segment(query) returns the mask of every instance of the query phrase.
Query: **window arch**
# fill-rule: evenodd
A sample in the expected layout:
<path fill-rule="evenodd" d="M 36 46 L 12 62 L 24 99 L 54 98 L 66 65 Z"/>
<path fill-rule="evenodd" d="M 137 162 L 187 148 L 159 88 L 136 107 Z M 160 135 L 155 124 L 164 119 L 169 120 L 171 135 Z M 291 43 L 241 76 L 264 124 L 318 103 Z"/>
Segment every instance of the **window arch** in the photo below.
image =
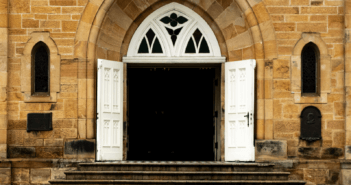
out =
<path fill-rule="evenodd" d="M 24 96 L 24 102 L 57 102 L 57 93 L 60 92 L 60 73 L 61 57 L 58 52 L 58 49 L 54 41 L 50 36 L 50 32 L 32 32 L 29 40 L 25 45 L 23 50 L 23 54 L 21 58 L 21 91 Z M 35 55 L 38 51 L 42 51 L 37 54 L 44 53 L 45 57 L 43 58 L 45 59 L 47 55 L 47 67 L 42 67 L 47 69 L 47 90 L 45 87 L 41 90 L 46 92 L 38 92 L 38 90 L 35 90 Z"/>
<path fill-rule="evenodd" d="M 204 62 L 208 61 L 215 62 L 225 62 L 225 57 L 222 57 L 217 39 L 211 28 L 204 19 L 195 12 L 187 7 L 175 2 L 173 2 L 162 7 L 150 14 L 138 27 L 131 40 L 126 57 L 122 57 L 124 62 L 156 62 L 160 61 L 179 62 L 189 62 L 188 57 L 192 57 L 191 61 L 196 63 L 196 60 Z"/>
<path fill-rule="evenodd" d="M 36 43 L 32 50 L 32 64 L 31 77 L 32 91 L 32 95 L 49 95 L 50 89 L 50 77 L 50 67 L 49 69 L 50 63 L 50 51 L 48 47 L 44 42 L 40 41 L 41 42 Z"/>
<path fill-rule="evenodd" d="M 318 47 L 314 44 L 314 43 L 310 42 L 303 47 L 301 54 L 301 85 L 302 95 L 305 96 L 318 96 L 320 91 L 319 88 L 319 59 L 320 55 Z"/>

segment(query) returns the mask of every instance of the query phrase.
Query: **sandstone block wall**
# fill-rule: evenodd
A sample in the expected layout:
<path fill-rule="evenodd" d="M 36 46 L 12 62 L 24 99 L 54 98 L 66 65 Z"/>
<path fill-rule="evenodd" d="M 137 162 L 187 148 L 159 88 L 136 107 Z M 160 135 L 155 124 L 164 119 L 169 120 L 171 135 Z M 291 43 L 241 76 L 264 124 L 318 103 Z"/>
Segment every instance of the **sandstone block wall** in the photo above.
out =
<path fill-rule="evenodd" d="M 273 108 L 266 111 L 272 111 L 273 117 L 273 129 L 264 134 L 272 136 L 275 139 L 287 140 L 288 149 L 288 157 L 309 158 L 319 159 L 324 158 L 322 153 L 329 148 L 333 148 L 336 150 L 344 150 L 345 140 L 345 112 L 344 73 L 344 1 L 335 1 L 287 0 L 265 0 L 264 2 L 273 22 L 275 30 L 278 53 L 278 58 L 273 61 L 273 87 L 266 91 L 271 91 L 273 98 Z M 298 98 L 305 98 L 297 95 L 301 92 L 301 86 L 294 87 L 294 78 L 302 78 L 298 74 L 292 73 L 293 55 L 299 55 L 300 53 L 294 54 L 298 41 L 303 38 L 303 33 L 311 34 L 316 32 L 321 41 L 326 45 L 327 49 L 319 48 L 322 56 L 330 57 L 330 66 L 326 69 L 331 71 L 330 77 L 322 81 L 323 85 L 330 83 L 325 89 L 325 95 L 318 98 L 313 97 L 307 98 L 300 102 Z M 300 133 L 300 114 L 303 108 L 311 105 L 316 106 L 322 112 L 322 140 L 314 142 L 307 142 L 299 139 Z M 322 68 L 319 73 L 322 76 L 329 72 Z M 336 158 L 343 158 L 342 151 L 339 156 L 333 156 Z M 316 37 L 309 39 L 316 44 Z M 312 155 L 306 151 L 314 151 Z"/>
<path fill-rule="evenodd" d="M 93 139 L 94 135 L 87 135 L 86 118 L 86 91 L 85 89 L 86 77 L 79 75 L 79 61 L 74 58 L 74 49 L 77 27 L 88 0 L 11 0 L 7 2 L 8 7 L 8 37 L 9 41 L 8 60 L 9 71 L 8 80 L 8 96 L 7 100 L 8 108 L 7 153 L 9 158 L 74 158 L 65 146 L 70 144 L 72 139 Z M 51 72 L 51 80 L 50 89 L 57 89 L 53 87 L 58 80 L 58 91 L 51 91 L 50 100 L 46 100 L 30 99 L 30 95 L 23 91 L 24 87 L 25 75 L 23 69 L 21 72 L 21 58 L 25 55 L 24 50 L 31 41 L 43 39 L 40 32 L 44 34 L 49 33 L 49 38 L 43 40 L 50 48 L 50 56 L 54 55 L 53 47 L 56 51 L 61 60 L 58 61 L 60 70 L 56 73 Z M 39 113 L 53 112 L 53 131 L 26 132 L 26 122 L 28 113 Z M 49 40 L 53 40 L 53 46 L 49 45 Z M 91 155 L 86 157 L 94 158 L 94 151 Z M 29 61 L 30 57 L 31 48 L 29 48 Z M 88 142 L 94 142 L 94 140 L 85 140 Z M 33 33 L 39 33 L 34 36 Z M 77 151 L 75 156 L 77 159 Z M 93 133 L 96 131 L 89 131 Z"/>
<path fill-rule="evenodd" d="M 127 52 L 130 40 L 138 26 L 147 16 L 161 6 L 175 1 L 141 0 L 0 0 L 0 154 L 0 158 L 63 159 L 95 159 L 95 151 L 90 148 L 95 145 L 96 93 L 96 58 L 120 61 Z M 345 138 L 349 138 L 346 116 L 349 112 L 345 104 L 349 99 L 347 86 L 348 82 L 347 75 L 350 68 L 345 57 L 345 27 L 350 26 L 346 23 L 344 0 L 184 0 L 174 0 L 190 8 L 203 17 L 213 30 L 221 47 L 222 55 L 227 57 L 228 62 L 252 58 L 257 60 L 256 75 L 256 126 L 255 137 L 259 140 L 274 140 L 284 144 L 286 151 L 276 158 L 282 160 L 291 159 L 299 161 L 326 161 L 327 165 L 316 166 L 303 164 L 290 167 L 294 175 L 290 178 L 301 179 L 318 184 L 322 183 L 335 184 L 342 182 L 334 179 L 340 174 L 340 163 L 336 162 L 329 165 L 328 161 L 339 161 L 347 156 L 349 150 L 345 150 Z M 51 102 L 26 102 L 26 94 L 21 90 L 22 86 L 21 61 L 27 46 L 34 32 L 45 32 L 52 39 L 60 57 L 60 74 L 54 77 L 59 79 L 59 92 L 53 92 Z M 309 41 L 318 41 L 323 57 L 323 63 L 330 66 L 321 70 L 321 74 L 328 83 L 323 89 L 323 95 L 318 98 L 307 98 L 299 96 L 298 73 L 294 73 L 292 64 L 299 55 L 299 42 L 305 39 Z M 300 113 L 303 108 L 311 105 L 318 107 L 322 114 L 322 140 L 314 142 L 307 142 L 299 139 L 300 133 Z M 27 113 L 53 112 L 53 131 L 26 132 L 26 123 Z M 12 173 L 11 181 L 20 182 L 19 177 L 26 183 L 41 183 L 42 180 L 26 175 L 33 170 L 28 167 L 17 167 Z M 43 173 L 52 175 L 53 167 L 40 166 L 30 174 Z M 125 90 L 124 103 L 124 121 L 127 121 L 127 95 Z M 222 93 L 221 103 L 224 108 L 224 79 L 222 70 Z M 1 174 L 8 174 L 7 167 L 1 167 Z M 320 174 L 317 179 L 308 178 L 314 174 Z M 224 118 L 222 117 L 222 136 L 224 133 Z M 126 130 L 123 144 L 126 152 Z M 264 156 L 261 160 L 275 160 Z"/>

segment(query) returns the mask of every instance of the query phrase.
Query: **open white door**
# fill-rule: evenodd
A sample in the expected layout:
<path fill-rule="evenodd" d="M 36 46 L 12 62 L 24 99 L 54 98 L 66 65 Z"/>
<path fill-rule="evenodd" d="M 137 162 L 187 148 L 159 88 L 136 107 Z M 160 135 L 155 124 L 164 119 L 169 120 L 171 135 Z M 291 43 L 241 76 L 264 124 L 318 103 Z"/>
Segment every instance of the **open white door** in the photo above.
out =
<path fill-rule="evenodd" d="M 123 63 L 115 61 L 104 60 L 98 59 L 97 89 L 98 87 L 97 96 L 97 161 L 114 160 L 122 160 L 123 152 L 123 92 Z"/>
<path fill-rule="evenodd" d="M 255 60 L 242 60 L 244 61 L 226 62 L 225 65 L 225 161 L 255 161 L 254 135 L 254 71 L 256 64 Z"/>

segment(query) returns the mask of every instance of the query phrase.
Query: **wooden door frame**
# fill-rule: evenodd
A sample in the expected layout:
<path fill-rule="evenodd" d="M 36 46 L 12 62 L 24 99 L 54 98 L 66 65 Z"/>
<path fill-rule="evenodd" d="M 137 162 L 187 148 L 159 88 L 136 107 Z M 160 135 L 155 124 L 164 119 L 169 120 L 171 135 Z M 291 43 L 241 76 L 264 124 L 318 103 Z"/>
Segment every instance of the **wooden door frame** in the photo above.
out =
<path fill-rule="evenodd" d="M 208 67 L 215 68 L 215 78 L 218 82 L 218 86 L 215 86 L 214 96 L 214 110 L 213 115 L 217 110 L 217 118 L 215 118 L 215 137 L 213 142 L 214 146 L 213 147 L 215 151 L 214 156 L 215 156 L 214 161 L 221 161 L 224 156 L 224 143 L 223 145 L 224 139 L 224 126 L 220 123 L 224 122 L 222 111 L 222 105 L 224 101 L 222 98 L 223 96 L 224 98 L 223 76 L 222 74 L 224 69 L 222 63 L 179 63 L 175 64 L 159 63 L 130 63 L 124 62 L 124 66 L 123 69 L 124 75 L 123 79 L 124 83 L 123 104 L 124 113 L 123 118 L 124 125 L 123 129 L 123 160 L 127 160 L 127 156 L 129 147 L 129 137 L 128 133 L 129 117 L 128 112 L 129 114 L 129 95 L 128 97 L 129 90 L 129 86 L 127 85 L 128 81 L 128 76 L 127 72 L 128 68 L 148 68 L 152 67 L 159 68 L 165 67 L 170 68 L 195 68 Z M 217 141 L 218 145 L 217 150 L 215 150 L 215 144 Z"/>

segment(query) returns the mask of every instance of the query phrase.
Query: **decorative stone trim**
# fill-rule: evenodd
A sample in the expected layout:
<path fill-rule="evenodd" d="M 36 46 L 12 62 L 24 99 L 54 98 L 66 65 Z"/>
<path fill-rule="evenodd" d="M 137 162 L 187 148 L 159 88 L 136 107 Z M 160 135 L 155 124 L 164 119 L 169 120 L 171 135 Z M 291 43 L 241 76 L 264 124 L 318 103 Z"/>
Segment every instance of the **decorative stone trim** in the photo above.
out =
<path fill-rule="evenodd" d="M 315 103 L 327 103 L 327 94 L 331 92 L 331 58 L 328 52 L 327 46 L 318 33 L 302 33 L 302 37 L 296 44 L 293 50 L 291 58 L 291 91 L 294 95 L 294 102 L 302 104 Z M 304 46 L 310 42 L 312 42 L 317 45 L 320 52 L 319 63 L 320 81 L 320 94 L 319 96 L 313 97 L 301 96 L 301 52 Z"/>
<path fill-rule="evenodd" d="M 54 41 L 50 36 L 50 32 L 33 32 L 31 35 L 31 39 L 27 42 L 24 48 L 23 54 L 21 58 L 21 92 L 24 93 L 24 102 L 57 102 L 56 93 L 60 91 L 60 62 L 61 58 L 59 54 L 58 55 L 58 50 L 56 45 Z M 32 50 L 36 43 L 40 42 L 40 41 L 44 42 L 48 47 L 50 51 L 50 84 L 49 82 L 50 88 L 50 96 L 32 96 L 31 83 L 31 72 L 32 62 L 31 56 Z"/>

